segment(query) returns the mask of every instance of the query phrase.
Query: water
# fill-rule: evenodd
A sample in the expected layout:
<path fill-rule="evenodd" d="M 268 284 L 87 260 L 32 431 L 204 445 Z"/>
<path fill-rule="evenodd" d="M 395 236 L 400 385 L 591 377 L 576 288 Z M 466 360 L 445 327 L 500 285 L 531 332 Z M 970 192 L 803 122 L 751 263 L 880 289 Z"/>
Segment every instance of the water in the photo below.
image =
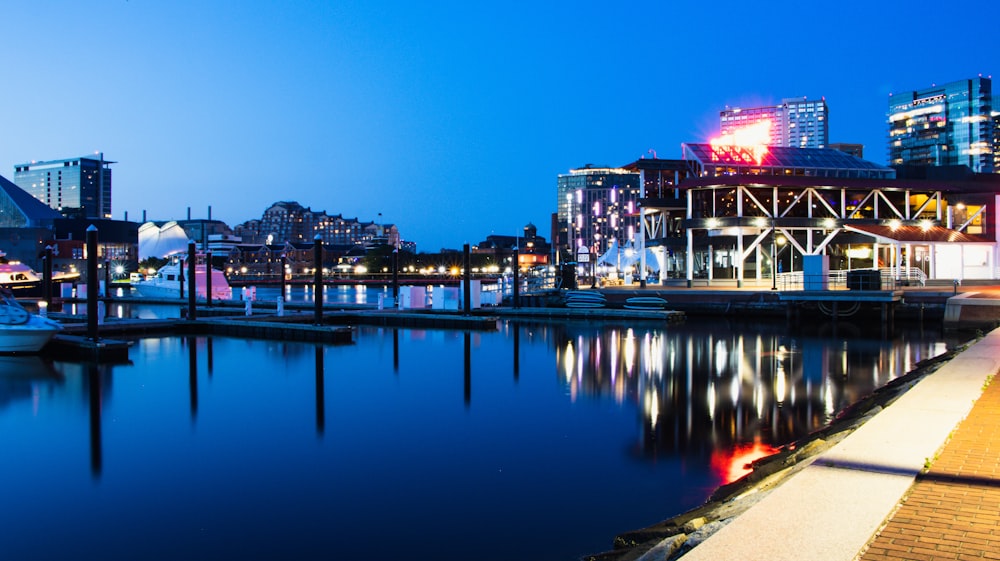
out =
<path fill-rule="evenodd" d="M 757 454 L 823 426 L 840 409 L 954 343 L 936 332 L 903 331 L 889 342 L 842 325 L 837 337 L 791 334 L 781 325 L 744 325 L 694 320 L 658 329 L 610 324 L 502 324 L 500 331 L 487 333 L 357 328 L 354 344 L 333 346 L 214 337 L 166 337 L 137 340 L 127 365 L 100 366 L 18 357 L 0 358 L 0 498 L 0 537 L 4 559 L 398 559 L 402 558 L 567 560 L 610 548 L 614 534 L 648 525 L 700 504 L 719 485 L 736 476 L 745 454 Z"/>

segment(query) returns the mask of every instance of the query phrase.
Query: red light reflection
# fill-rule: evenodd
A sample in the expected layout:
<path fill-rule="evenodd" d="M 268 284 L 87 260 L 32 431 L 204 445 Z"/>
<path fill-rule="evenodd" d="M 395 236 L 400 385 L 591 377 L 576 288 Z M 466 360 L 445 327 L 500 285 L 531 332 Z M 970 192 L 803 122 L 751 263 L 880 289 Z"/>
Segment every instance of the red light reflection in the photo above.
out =
<path fill-rule="evenodd" d="M 732 449 L 713 451 L 710 462 L 712 471 L 723 480 L 723 484 L 727 484 L 739 479 L 752 471 L 749 466 L 756 460 L 778 452 L 778 448 L 757 441 L 750 444 L 735 445 Z"/>

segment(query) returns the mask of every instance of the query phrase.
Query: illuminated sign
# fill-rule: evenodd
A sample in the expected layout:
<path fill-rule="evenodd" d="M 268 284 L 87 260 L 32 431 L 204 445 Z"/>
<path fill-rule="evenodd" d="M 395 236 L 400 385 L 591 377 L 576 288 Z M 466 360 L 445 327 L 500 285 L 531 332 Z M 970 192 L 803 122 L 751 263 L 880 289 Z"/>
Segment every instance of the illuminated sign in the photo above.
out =
<path fill-rule="evenodd" d="M 716 162 L 739 164 L 753 164 L 760 165 L 764 157 L 768 152 L 767 144 L 770 140 L 770 131 L 771 123 L 768 119 L 736 130 L 732 132 L 710 140 L 711 152 L 711 161 Z"/>
<path fill-rule="evenodd" d="M 939 94 L 941 95 L 932 96 L 915 100 L 911 103 L 914 107 L 925 104 L 934 103 L 945 100 L 946 96 L 943 94 Z"/>

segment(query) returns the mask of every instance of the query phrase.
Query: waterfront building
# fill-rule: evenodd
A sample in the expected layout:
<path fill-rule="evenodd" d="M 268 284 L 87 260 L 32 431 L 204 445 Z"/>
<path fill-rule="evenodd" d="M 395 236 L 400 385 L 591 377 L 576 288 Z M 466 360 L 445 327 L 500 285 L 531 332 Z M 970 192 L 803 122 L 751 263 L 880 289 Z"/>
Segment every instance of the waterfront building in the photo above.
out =
<path fill-rule="evenodd" d="M 397 227 L 391 224 L 379 224 L 371 221 L 363 223 L 356 218 L 346 218 L 341 215 L 329 215 L 324 211 L 315 211 L 294 201 L 281 201 L 273 204 L 265 210 L 261 218 L 247 221 L 234 227 L 233 234 L 241 238 L 243 243 L 272 245 L 285 242 L 298 243 L 302 242 L 311 243 L 318 234 L 327 246 L 342 246 L 361 245 L 369 248 L 381 244 L 403 246 Z M 410 244 L 406 247 L 414 247 Z"/>
<path fill-rule="evenodd" d="M 53 270 L 63 272 L 85 272 L 85 242 L 88 228 L 93 224 L 98 230 L 98 253 L 101 260 L 114 263 L 135 271 L 138 253 L 138 240 L 137 225 L 132 222 L 90 218 L 68 218 L 41 202 L 16 184 L 0 176 L 0 239 L 4 240 L 0 246 L 0 250 L 11 260 L 20 261 L 38 272 L 44 269 L 43 259 L 47 246 L 53 249 Z"/>
<path fill-rule="evenodd" d="M 801 289 L 807 263 L 823 260 L 830 271 L 861 269 L 883 269 L 886 275 L 901 281 L 947 278 L 996 278 L 998 258 L 996 244 L 1000 219 L 995 209 L 1000 205 L 1000 177 L 973 173 L 963 166 L 952 166 L 953 173 L 914 174 L 915 166 L 901 167 L 902 179 L 896 169 L 877 165 L 831 149 L 805 149 L 770 147 L 738 147 L 707 144 L 684 144 L 683 152 L 694 172 L 676 188 L 684 201 L 683 238 L 655 234 L 644 219 L 644 236 L 661 266 L 660 281 L 683 277 L 689 284 L 698 280 L 777 285 L 778 279 L 796 279 Z M 677 213 L 678 200 L 662 209 L 656 201 L 643 199 L 643 213 Z"/>
<path fill-rule="evenodd" d="M 825 148 L 829 143 L 829 111 L 824 97 L 817 101 L 804 98 L 784 98 L 780 104 L 753 108 L 728 107 L 720 112 L 721 131 L 724 136 L 763 122 L 770 122 L 770 139 L 767 145 L 774 146 L 809 148 Z"/>
<path fill-rule="evenodd" d="M 111 218 L 112 206 L 112 174 L 110 165 L 116 163 L 104 159 L 103 153 L 99 153 L 96 157 L 86 156 L 61 160 L 41 161 L 19 164 L 15 166 L 14 183 L 40 201 L 68 217 L 87 218 Z"/>
<path fill-rule="evenodd" d="M 998 169 L 995 164 L 996 137 L 992 107 L 993 99 L 991 78 L 978 77 L 890 95 L 888 101 L 889 165 L 914 165 L 935 166 L 964 165 L 978 173 L 993 173 Z"/>
<path fill-rule="evenodd" d="M 524 227 L 522 235 L 490 235 L 484 240 L 475 245 L 472 249 L 472 253 L 496 256 L 498 262 L 512 255 L 517 251 L 518 263 L 521 268 L 548 265 L 551 246 L 544 237 L 537 235 L 537 227 L 530 223 Z"/>
<path fill-rule="evenodd" d="M 598 167 L 588 165 L 571 171 L 567 174 L 560 174 L 557 179 L 558 236 L 562 242 L 560 249 L 562 253 L 561 262 L 593 263 L 593 258 L 600 255 L 615 245 L 622 247 L 635 243 L 639 225 L 640 174 L 621 168 Z"/>

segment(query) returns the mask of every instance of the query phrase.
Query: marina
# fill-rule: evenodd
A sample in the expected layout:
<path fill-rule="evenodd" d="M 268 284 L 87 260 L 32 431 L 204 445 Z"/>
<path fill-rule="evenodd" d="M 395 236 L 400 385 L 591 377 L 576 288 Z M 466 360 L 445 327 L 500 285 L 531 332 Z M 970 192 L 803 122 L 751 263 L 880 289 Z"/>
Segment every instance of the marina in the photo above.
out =
<path fill-rule="evenodd" d="M 61 559 L 82 547 L 106 557 L 349 558 L 394 559 L 411 554 L 446 559 L 572 559 L 609 548 L 616 534 L 649 525 L 700 504 L 719 486 L 742 476 L 745 463 L 824 426 L 843 408 L 963 339 L 931 326 L 902 327 L 885 338 L 875 326 L 845 322 L 835 336 L 820 325 L 794 326 L 782 320 L 764 322 L 654 310 L 496 307 L 474 313 L 379 310 L 366 291 L 345 297 L 355 303 L 325 304 L 317 324 L 307 293 L 294 292 L 281 316 L 266 289 L 248 317 L 237 301 L 198 306 L 196 320 L 185 318 L 185 302 L 118 297 L 101 307 L 109 314 L 97 327 L 101 342 L 124 345 L 126 360 L 71 359 L 62 349 L 37 356 L 6 357 L 0 408 L 0 444 L 20 459 L 0 467 L 0 487 L 10 506 L 0 518 L 8 549 L 15 558 Z M 64 302 L 65 332 L 53 342 L 89 343 L 86 303 Z M 47 543 L 38 532 L 48 523 L 69 526 L 63 540 Z M 407 325 L 415 316 L 453 322 L 438 326 Z M 82 516 L 97 508 L 102 517 Z M 116 528 L 112 541 L 104 527 Z"/>

